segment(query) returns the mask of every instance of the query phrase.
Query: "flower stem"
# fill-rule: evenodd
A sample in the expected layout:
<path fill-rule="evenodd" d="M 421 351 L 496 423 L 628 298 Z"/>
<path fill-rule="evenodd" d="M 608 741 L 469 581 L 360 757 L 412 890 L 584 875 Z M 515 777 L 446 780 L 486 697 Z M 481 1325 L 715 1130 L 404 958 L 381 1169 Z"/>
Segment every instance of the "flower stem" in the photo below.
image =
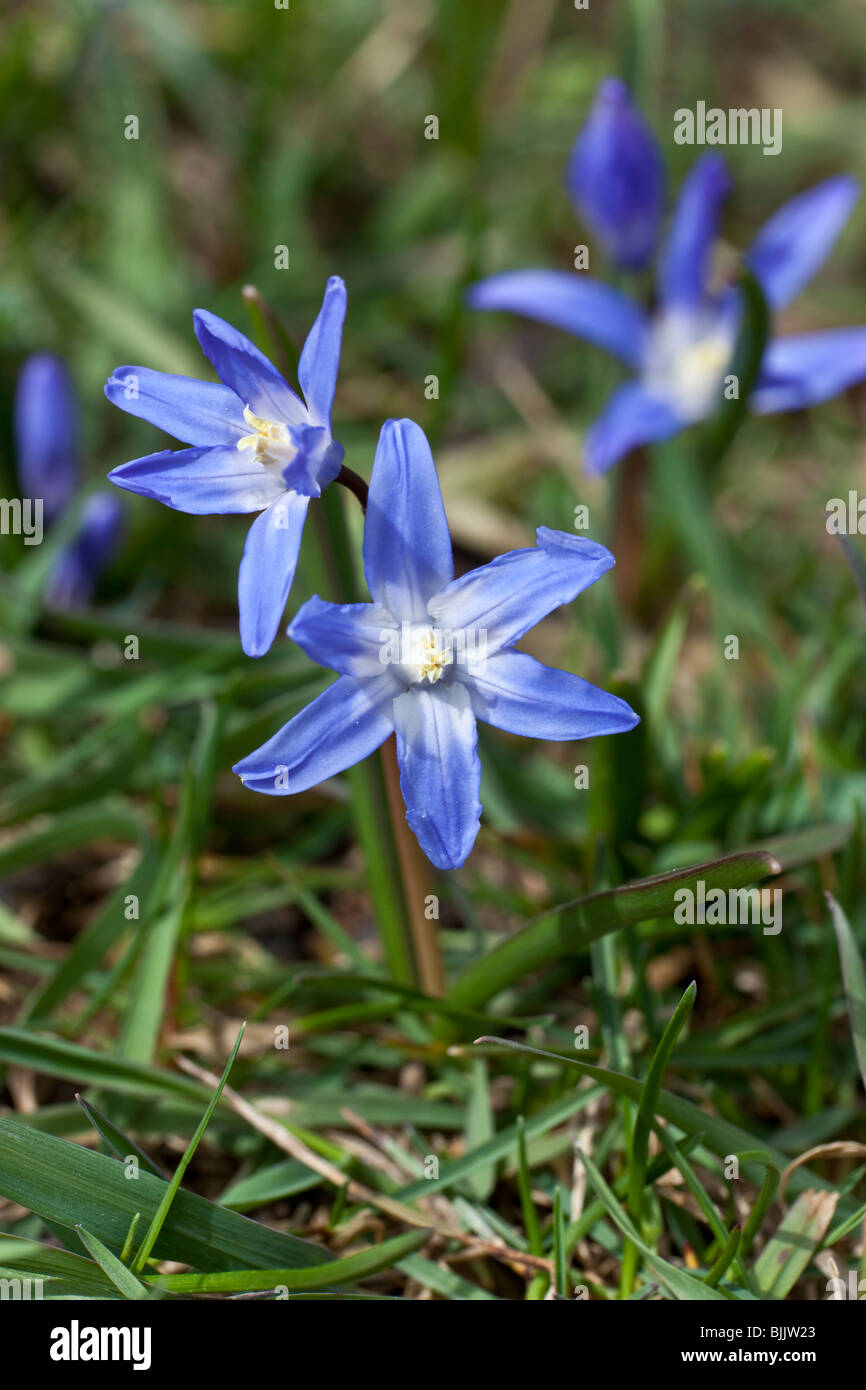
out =
<path fill-rule="evenodd" d="M 427 861 L 406 822 L 401 791 L 395 739 L 391 737 L 380 750 L 380 760 L 402 881 L 404 900 L 412 934 L 417 978 L 422 989 L 431 997 L 443 997 L 445 990 L 444 968 L 434 919 L 427 916 L 429 877 Z M 345 464 L 335 480 L 352 492 L 366 513 L 369 489 L 365 481 Z"/>
<path fill-rule="evenodd" d="M 355 831 L 367 864 L 369 890 L 389 972 L 398 983 L 413 984 L 416 979 L 410 936 L 406 929 L 409 895 L 402 890 L 402 858 L 397 845 L 398 836 L 391 812 L 383 771 L 377 760 L 367 759 L 347 770 Z M 357 586 L 340 493 L 330 489 L 311 510 L 319 544 L 319 558 L 334 591 L 332 598 L 350 602 L 356 600 Z"/>
<path fill-rule="evenodd" d="M 419 984 L 424 992 L 432 997 L 443 997 L 445 992 L 444 970 L 435 920 L 427 916 L 429 893 L 429 875 L 427 861 L 405 819 L 396 752 L 396 741 L 393 736 L 381 747 L 380 754 L 397 850 L 400 860 L 404 894 L 412 935 Z"/>
<path fill-rule="evenodd" d="M 390 738 L 376 759 L 367 759 L 347 771 L 355 829 L 367 862 L 370 893 L 388 967 L 396 982 L 420 984 L 427 993 L 439 997 L 444 994 L 444 974 L 435 923 L 424 916 L 429 887 L 427 863 L 405 819 L 396 760 L 395 739 Z M 319 568 L 333 601 L 352 602 L 359 600 L 358 581 L 340 492 L 332 487 L 310 508 L 317 537 Z M 295 352 L 279 318 L 255 286 L 246 286 L 243 293 L 258 336 L 265 341 L 285 372 Z M 366 513 L 369 488 L 363 478 L 344 464 L 335 480 L 353 494 Z"/>

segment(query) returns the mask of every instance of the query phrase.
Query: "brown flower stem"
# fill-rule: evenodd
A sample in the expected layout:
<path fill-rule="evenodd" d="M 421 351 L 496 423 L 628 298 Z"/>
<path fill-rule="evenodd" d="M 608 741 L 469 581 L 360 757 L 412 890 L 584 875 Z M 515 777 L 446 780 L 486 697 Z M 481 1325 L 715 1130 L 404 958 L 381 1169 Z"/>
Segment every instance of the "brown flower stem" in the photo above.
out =
<path fill-rule="evenodd" d="M 613 580 L 618 601 L 633 614 L 637 608 L 640 594 L 644 547 L 647 458 L 644 449 L 635 449 L 627 455 L 619 469 L 616 516 L 611 547 L 616 563 L 613 573 Z"/>
<path fill-rule="evenodd" d="M 401 869 L 406 907 L 411 930 L 419 984 L 424 992 L 432 997 L 442 997 L 445 992 L 444 972 L 436 920 L 427 917 L 425 912 L 429 895 L 429 875 L 428 864 L 407 822 L 400 786 L 395 737 L 391 736 L 380 750 L 392 823 Z"/>

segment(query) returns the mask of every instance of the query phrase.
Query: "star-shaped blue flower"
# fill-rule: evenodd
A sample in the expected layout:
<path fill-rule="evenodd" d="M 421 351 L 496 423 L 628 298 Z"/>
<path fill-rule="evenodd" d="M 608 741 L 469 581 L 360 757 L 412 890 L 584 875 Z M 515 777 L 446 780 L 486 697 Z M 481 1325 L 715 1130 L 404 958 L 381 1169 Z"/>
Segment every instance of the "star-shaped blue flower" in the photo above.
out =
<path fill-rule="evenodd" d="M 423 431 L 409 419 L 383 425 L 372 470 L 363 546 L 364 569 L 373 603 L 338 605 L 314 597 L 302 606 L 287 632 L 315 661 L 339 672 L 339 679 L 267 742 L 233 769 L 251 789 L 273 795 L 301 792 L 363 759 L 395 732 L 402 790 L 410 825 L 427 857 L 441 870 L 463 865 L 476 840 L 481 809 L 476 719 L 530 738 L 567 740 L 630 730 L 639 720 L 627 703 L 564 671 L 548 668 L 513 645 L 548 613 L 594 583 L 615 562 L 609 551 L 592 541 L 545 528 L 538 529 L 536 547 L 513 551 L 455 580 L 449 531 L 432 455 Z"/>
<path fill-rule="evenodd" d="M 339 473 L 345 451 L 332 437 L 330 414 L 335 391 L 346 302 L 345 282 L 334 276 L 327 283 L 323 303 L 300 356 L 298 378 L 304 400 L 295 393 L 272 364 L 247 337 L 208 310 L 194 311 L 195 335 L 223 384 L 211 383 L 132 366 L 118 367 L 105 386 L 107 398 L 124 410 L 145 419 L 193 447 L 178 451 L 166 450 L 119 466 L 108 475 L 117 486 L 152 498 L 176 510 L 197 514 L 260 512 L 248 534 L 239 573 L 240 638 L 246 654 L 257 658 L 269 650 L 279 626 L 294 576 L 308 506 Z"/>
<path fill-rule="evenodd" d="M 635 447 L 666 439 L 713 414 L 721 401 L 736 342 L 741 309 L 738 291 L 713 285 L 711 259 L 721 204 L 729 189 L 728 173 L 721 157 L 709 153 L 698 160 L 683 185 L 658 261 L 656 302 L 651 314 L 617 289 L 578 273 L 543 270 L 509 271 L 479 282 L 468 291 L 468 302 L 475 309 L 511 311 L 562 328 L 609 351 L 634 372 L 634 378 L 615 391 L 585 437 L 584 452 L 588 471 L 601 474 Z M 622 86 L 618 83 L 614 111 L 595 109 L 575 148 L 568 176 L 572 194 L 619 264 L 625 264 L 623 246 L 646 250 L 649 230 L 658 226 L 658 151 L 647 152 L 647 129 L 622 110 Z M 745 257 L 772 310 L 785 309 L 826 259 L 860 192 L 855 179 L 838 175 L 789 200 L 762 228 Z M 825 401 L 866 377 L 866 327 L 859 326 L 773 339 L 766 349 L 749 405 L 757 414 L 796 410 Z M 629 176 L 624 189 L 623 173 L 646 164 L 644 179 Z"/>

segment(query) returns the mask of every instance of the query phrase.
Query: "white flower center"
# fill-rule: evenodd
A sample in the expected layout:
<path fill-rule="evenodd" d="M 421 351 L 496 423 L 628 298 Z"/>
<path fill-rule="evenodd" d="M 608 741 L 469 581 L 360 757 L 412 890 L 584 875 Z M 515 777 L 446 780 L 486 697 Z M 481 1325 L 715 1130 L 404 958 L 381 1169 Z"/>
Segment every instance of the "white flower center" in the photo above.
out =
<path fill-rule="evenodd" d="M 243 418 L 253 431 L 250 435 L 241 437 L 237 443 L 237 450 L 253 449 L 257 460 L 264 464 L 273 464 L 283 467 L 293 458 L 297 451 L 296 447 L 292 442 L 286 424 L 256 416 L 248 405 L 244 407 Z"/>
<path fill-rule="evenodd" d="M 652 328 L 643 384 L 651 394 L 669 401 L 686 421 L 695 422 L 707 417 L 719 401 L 725 376 L 734 349 L 734 325 L 730 323 L 708 322 L 704 319 L 669 314 L 659 319 Z"/>
<path fill-rule="evenodd" d="M 419 624 L 409 631 L 403 654 L 403 664 L 411 681 L 415 683 L 428 682 L 434 685 L 442 678 L 447 668 L 453 661 L 453 649 L 449 633 Z"/>

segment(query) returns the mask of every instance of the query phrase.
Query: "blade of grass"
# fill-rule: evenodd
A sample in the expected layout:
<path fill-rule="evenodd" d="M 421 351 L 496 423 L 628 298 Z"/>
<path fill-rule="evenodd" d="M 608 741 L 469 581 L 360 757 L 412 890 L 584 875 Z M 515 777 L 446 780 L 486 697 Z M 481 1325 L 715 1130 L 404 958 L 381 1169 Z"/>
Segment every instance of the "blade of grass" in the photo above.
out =
<path fill-rule="evenodd" d="M 282 1285 L 290 1290 L 312 1290 L 350 1283 L 389 1268 L 416 1251 L 429 1241 L 432 1232 L 422 1229 L 404 1234 L 313 1269 L 292 1269 L 245 1271 L 231 1271 L 202 1274 L 154 1275 L 148 1279 L 148 1284 L 177 1293 L 228 1293 L 262 1291 Z"/>
<path fill-rule="evenodd" d="M 0 1194 L 42 1217 L 46 1222 L 71 1229 L 82 1223 L 111 1249 L 120 1251 L 136 1213 L 149 1222 L 163 1200 L 167 1184 L 142 1170 L 135 1181 L 129 1181 L 118 1161 L 0 1115 Z M 261 1268 L 305 1267 L 332 1259 L 325 1248 L 264 1226 L 181 1188 L 177 1191 L 153 1253 L 154 1258 L 175 1260 L 204 1271 L 223 1270 L 228 1267 Z"/>
<path fill-rule="evenodd" d="M 570 902 L 550 910 L 468 968 L 460 977 L 448 995 L 449 1002 L 463 1008 L 477 1008 L 520 979 L 561 958 L 585 950 L 592 941 L 627 924 L 673 915 L 675 891 L 685 888 L 695 889 L 701 879 L 709 887 L 727 889 L 745 887 L 782 870 L 778 861 L 764 850 L 738 853 L 675 872 L 663 874 Z"/>
<path fill-rule="evenodd" d="M 725 1296 L 696 1278 L 659 1257 L 651 1247 L 644 1243 L 640 1235 L 618 1203 L 614 1194 L 593 1161 L 577 1147 L 576 1152 L 585 1166 L 590 1181 L 614 1223 L 622 1232 L 641 1252 L 659 1280 L 677 1300 L 722 1300 Z"/>
<path fill-rule="evenodd" d="M 131 1272 L 114 1253 L 78 1223 L 75 1228 L 83 1244 L 94 1259 L 125 1299 L 140 1301 L 148 1300 L 152 1296 L 145 1287 Z"/>
<path fill-rule="evenodd" d="M 831 892 L 826 892 L 825 897 L 829 906 L 832 920 L 837 939 L 843 980 L 847 1002 L 853 1042 L 862 1081 L 866 1088 L 866 974 L 853 932 L 845 914 Z"/>
<path fill-rule="evenodd" d="M 168 1214 L 185 1172 L 196 1150 L 219 1100 L 244 1035 L 246 1025 L 242 1025 L 232 1051 L 218 1084 L 201 1120 L 180 1161 L 143 1239 L 132 1265 L 133 1272 L 142 1272 Z"/>
<path fill-rule="evenodd" d="M 135 1156 L 141 1166 L 159 1178 L 168 1181 L 167 1174 L 138 1145 L 115 1126 L 76 1091 L 75 1099 L 78 1103 L 93 1126 L 118 1157 L 124 1160 L 131 1155 Z"/>
<path fill-rule="evenodd" d="M 665 1072 L 675 1045 L 692 1009 L 697 993 L 696 983 L 692 982 L 682 996 L 654 1052 L 643 1087 L 632 1136 L 626 1209 L 636 1228 L 641 1231 L 641 1211 L 649 1152 L 649 1139 Z M 633 1291 L 638 1265 L 638 1250 L 632 1243 L 627 1240 L 623 1253 L 620 1289 L 621 1297 L 626 1297 Z"/>

